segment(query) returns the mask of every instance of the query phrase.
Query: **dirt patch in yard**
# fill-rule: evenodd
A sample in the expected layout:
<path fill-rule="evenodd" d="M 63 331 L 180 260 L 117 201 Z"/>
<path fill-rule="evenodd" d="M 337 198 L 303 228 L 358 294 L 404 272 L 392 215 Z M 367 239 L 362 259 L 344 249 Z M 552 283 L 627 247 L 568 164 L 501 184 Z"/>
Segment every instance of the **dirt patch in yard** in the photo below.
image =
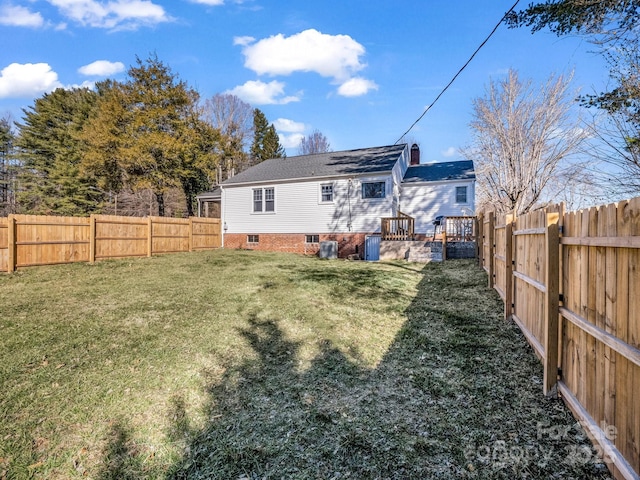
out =
<path fill-rule="evenodd" d="M 392 264 L 389 268 L 415 269 L 422 276 L 417 294 L 405 312 L 406 322 L 382 360 L 372 369 L 353 359 L 358 357 L 357 347 L 347 355 L 329 339 L 319 339 L 319 351 L 310 363 L 300 366 L 297 353 L 305 346 L 289 337 L 277 319 L 254 315 L 239 333 L 255 353 L 251 358 L 220 360 L 225 369 L 208 384 L 209 403 L 205 428 L 191 429 L 177 398 L 174 435 L 185 440 L 184 458 L 173 467 L 169 478 L 244 478 L 356 479 L 465 478 L 561 478 L 565 479 L 610 478 L 606 466 L 600 461 L 579 424 L 559 400 L 546 400 L 542 394 L 542 367 L 516 327 L 501 320 L 502 305 L 496 294 L 486 288 L 486 275 L 467 260 L 427 265 L 422 271 L 409 264 Z M 336 286 L 335 294 L 348 304 L 348 286 L 359 280 L 345 278 L 339 270 L 309 268 L 290 272 L 291 283 L 313 282 L 320 286 Z M 122 462 L 115 462 L 112 473 L 121 473 Z M 267 290 L 276 290 L 287 285 L 271 284 Z M 106 468 L 102 478 L 115 478 Z M 371 289 L 370 295 L 384 294 Z M 368 328 L 364 317 L 361 328 Z"/>

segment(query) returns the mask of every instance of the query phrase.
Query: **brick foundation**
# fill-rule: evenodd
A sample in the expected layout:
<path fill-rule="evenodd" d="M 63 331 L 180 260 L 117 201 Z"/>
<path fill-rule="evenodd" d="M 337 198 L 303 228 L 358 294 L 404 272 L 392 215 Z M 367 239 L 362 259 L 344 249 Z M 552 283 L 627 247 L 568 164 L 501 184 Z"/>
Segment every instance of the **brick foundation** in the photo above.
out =
<path fill-rule="evenodd" d="M 226 233 L 224 236 L 224 248 L 233 249 L 245 249 L 294 253 L 309 255 L 317 255 L 320 247 L 320 243 L 305 243 L 306 234 L 257 234 L 259 238 L 259 243 L 248 243 L 248 234 L 232 234 Z M 357 254 L 364 259 L 364 249 L 365 237 L 372 234 L 366 233 L 346 233 L 342 234 L 319 234 L 319 241 L 337 241 L 338 245 L 338 258 L 346 258 L 350 255 Z"/>

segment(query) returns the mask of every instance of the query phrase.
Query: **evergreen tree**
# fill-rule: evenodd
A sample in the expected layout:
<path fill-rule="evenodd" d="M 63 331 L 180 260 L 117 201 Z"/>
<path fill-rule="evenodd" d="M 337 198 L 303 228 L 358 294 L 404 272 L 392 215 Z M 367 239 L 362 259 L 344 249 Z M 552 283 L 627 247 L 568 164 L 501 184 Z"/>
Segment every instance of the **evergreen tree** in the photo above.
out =
<path fill-rule="evenodd" d="M 98 97 L 96 105 L 90 117 L 84 125 L 80 135 L 83 145 L 84 154 L 81 165 L 83 172 L 90 172 L 95 176 L 97 185 L 101 190 L 110 192 L 119 193 L 128 182 L 128 177 L 121 151 L 128 142 L 126 125 L 128 121 L 129 115 L 122 85 L 110 80 L 96 84 L 96 88 Z"/>
<path fill-rule="evenodd" d="M 13 197 L 14 193 L 13 188 L 14 181 L 13 180 L 15 172 L 12 166 L 13 149 L 15 138 L 10 117 L 0 118 L 0 215 L 4 216 L 13 212 Z"/>
<path fill-rule="evenodd" d="M 168 66 L 165 65 L 154 54 L 144 62 L 138 58 L 136 66 L 131 67 L 128 72 L 129 81 L 122 85 L 130 116 L 127 131 L 130 140 L 121 151 L 129 174 L 136 187 L 150 188 L 154 192 L 158 205 L 158 214 L 164 217 L 164 195 L 170 187 L 179 186 L 177 175 L 180 164 L 183 145 L 180 138 L 182 131 L 185 127 L 184 120 L 192 101 L 190 89 L 172 73 Z"/>
<path fill-rule="evenodd" d="M 20 178 L 21 187 L 18 196 L 19 208 L 27 213 L 70 215 L 87 215 L 99 207 L 100 193 L 94 189 L 94 180 L 91 175 L 81 172 L 82 144 L 78 135 L 95 104 L 97 94 L 87 89 L 78 89 L 66 90 L 60 88 L 36 100 L 33 106 L 23 110 L 24 114 L 23 124 L 18 124 L 19 135 L 16 141 L 17 152 L 22 163 Z"/>
<path fill-rule="evenodd" d="M 254 120 L 253 124 L 254 134 L 254 139 L 251 148 L 251 155 L 254 165 L 270 158 L 282 158 L 286 157 L 285 151 L 280 142 L 274 126 L 269 124 L 263 112 L 256 108 L 254 111 Z"/>
<path fill-rule="evenodd" d="M 265 160 L 263 153 L 263 148 L 264 138 L 267 132 L 269 125 L 265 115 L 262 111 L 256 108 L 253 112 L 253 127 L 254 135 L 253 142 L 251 146 L 250 153 L 252 159 L 252 163 L 255 164 L 259 163 Z"/>
<path fill-rule="evenodd" d="M 186 199 L 188 216 L 193 216 L 195 212 L 194 208 L 197 194 L 210 188 L 216 181 L 219 166 L 223 158 L 224 152 L 224 142 L 222 132 L 202 119 L 202 110 L 195 108 L 197 98 L 193 103 L 194 108 L 185 120 L 184 128 L 180 136 L 184 147 L 181 154 L 181 165 L 178 172 L 178 177 Z"/>
<path fill-rule="evenodd" d="M 263 149 L 265 159 L 270 158 L 286 158 L 286 153 L 284 147 L 280 144 L 278 135 L 275 128 L 272 123 L 268 128 L 265 137 L 264 136 Z"/>
<path fill-rule="evenodd" d="M 88 148 L 85 169 L 98 171 L 106 188 L 117 191 L 125 185 L 135 189 L 150 188 L 157 199 L 159 216 L 165 216 L 164 197 L 169 188 L 176 187 L 182 188 L 187 198 L 187 210 L 192 213 L 193 198 L 197 192 L 203 189 L 208 177 L 214 175 L 218 160 L 215 145 L 218 139 L 215 132 L 201 121 L 197 110 L 198 94 L 179 78 L 153 54 L 145 62 L 138 58 L 136 65 L 129 69 L 127 82 L 121 83 L 110 83 L 102 85 L 102 92 L 96 113 L 88 124 L 83 136 Z"/>

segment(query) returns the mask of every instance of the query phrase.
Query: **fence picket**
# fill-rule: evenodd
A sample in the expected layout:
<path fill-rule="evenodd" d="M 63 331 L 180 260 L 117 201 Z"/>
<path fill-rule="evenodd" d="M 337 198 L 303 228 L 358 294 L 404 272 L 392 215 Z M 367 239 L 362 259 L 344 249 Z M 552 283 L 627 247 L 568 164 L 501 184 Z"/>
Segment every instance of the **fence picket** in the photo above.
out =
<path fill-rule="evenodd" d="M 515 220 L 511 234 L 511 248 L 507 248 L 507 221 L 490 222 L 491 211 L 478 216 L 482 219 L 483 267 L 490 273 L 492 269 L 489 258 L 494 261 L 495 287 L 506 302 L 510 292 L 513 299 L 512 316 L 542 361 L 544 368 L 543 394 L 552 392 L 557 368 L 562 372 L 557 389 L 576 417 L 587 425 L 593 439 L 613 462 L 608 466 L 616 478 L 638 479 L 640 470 L 640 268 L 640 197 L 632 200 L 574 212 L 564 212 L 564 206 L 555 207 L 521 216 Z M 508 250 L 512 253 L 513 271 L 508 272 Z"/>
<path fill-rule="evenodd" d="M 149 256 L 155 253 L 186 252 L 198 249 L 220 248 L 221 242 L 220 219 L 196 219 L 144 218 L 98 215 L 83 218 L 23 215 L 11 215 L 0 219 L 0 271 L 12 272 L 18 268 L 29 266 L 79 262 L 94 262 L 101 259 Z"/>

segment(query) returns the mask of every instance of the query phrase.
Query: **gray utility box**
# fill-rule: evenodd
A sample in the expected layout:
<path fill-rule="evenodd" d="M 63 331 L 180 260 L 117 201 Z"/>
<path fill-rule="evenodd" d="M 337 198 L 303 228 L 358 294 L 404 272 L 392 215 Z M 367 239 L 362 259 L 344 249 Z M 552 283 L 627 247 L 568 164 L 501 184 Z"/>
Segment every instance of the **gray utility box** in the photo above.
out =
<path fill-rule="evenodd" d="M 321 241 L 320 244 L 319 257 L 326 259 L 338 259 L 338 241 Z"/>

